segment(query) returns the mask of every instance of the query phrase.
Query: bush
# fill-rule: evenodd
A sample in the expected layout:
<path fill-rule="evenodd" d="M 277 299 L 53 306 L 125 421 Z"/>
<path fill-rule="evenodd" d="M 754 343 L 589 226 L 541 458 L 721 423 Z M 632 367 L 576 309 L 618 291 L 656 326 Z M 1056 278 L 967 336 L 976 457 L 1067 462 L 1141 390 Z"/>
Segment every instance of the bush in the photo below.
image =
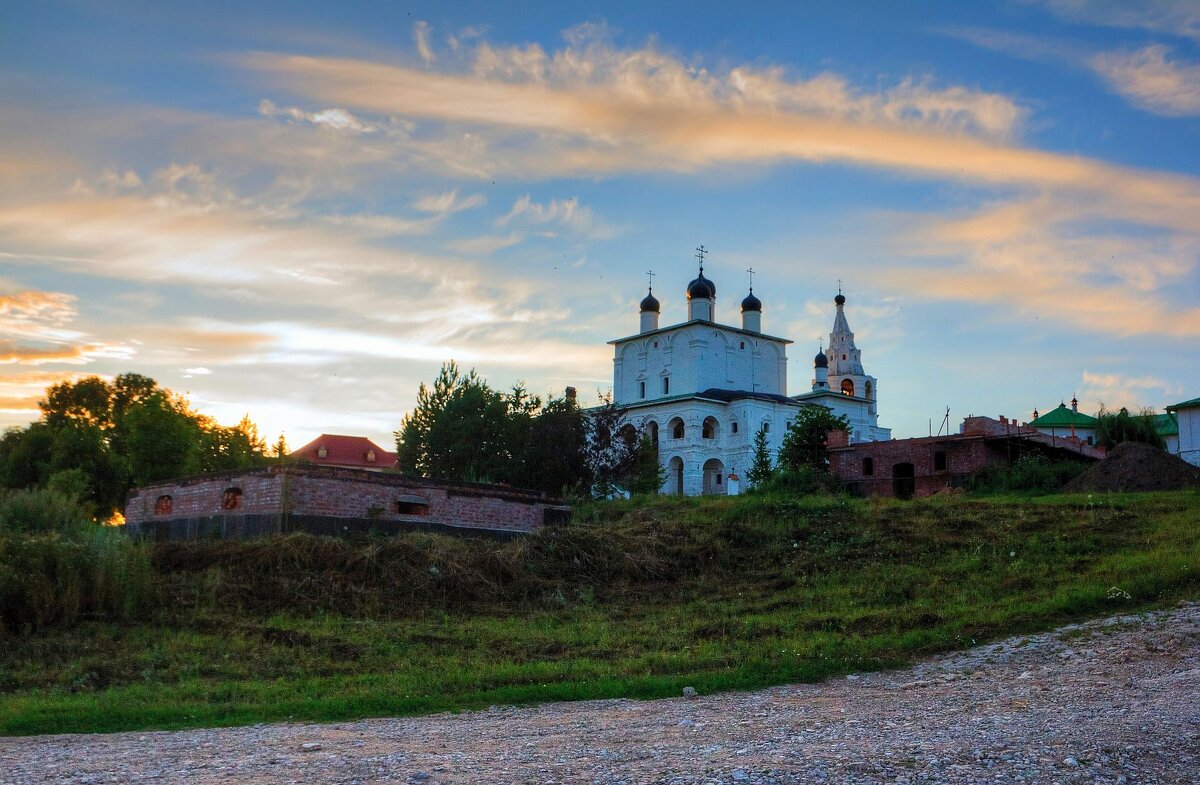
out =
<path fill-rule="evenodd" d="M 841 492 L 841 486 L 838 480 L 825 470 L 810 466 L 786 467 L 781 465 L 760 490 L 766 493 L 780 492 L 805 495 L 816 494 L 832 494 Z"/>
<path fill-rule="evenodd" d="M 11 533 L 79 532 L 90 524 L 90 517 L 78 497 L 54 490 L 35 489 L 31 490 L 6 491 L 0 490 L 0 535 Z"/>
<path fill-rule="evenodd" d="M 1027 492 L 1041 494 L 1056 493 L 1068 482 L 1083 472 L 1088 467 L 1079 461 L 1052 461 L 1040 455 L 1024 455 L 1009 467 L 992 467 L 972 475 L 967 484 L 969 490 L 981 493 Z"/>
<path fill-rule="evenodd" d="M 148 606 L 151 594 L 151 572 L 147 546 L 128 537 L 119 530 L 92 525 L 71 532 L 11 533 L 0 534 L 0 631 L 28 631 L 58 624 L 71 624 L 87 616 L 98 616 L 108 619 L 126 619 Z"/>

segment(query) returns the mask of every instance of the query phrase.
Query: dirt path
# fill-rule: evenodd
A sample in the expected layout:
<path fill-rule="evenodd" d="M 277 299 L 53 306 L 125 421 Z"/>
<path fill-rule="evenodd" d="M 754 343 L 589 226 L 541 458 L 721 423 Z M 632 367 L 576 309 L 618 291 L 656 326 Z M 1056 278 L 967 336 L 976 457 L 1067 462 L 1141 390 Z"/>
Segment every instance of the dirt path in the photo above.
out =
<path fill-rule="evenodd" d="M 757 692 L 654 701 L 596 701 L 408 719 L 95 736 L 64 735 L 0 740 L 0 783 L 382 783 L 1016 783 L 1200 783 L 1200 603 L 1160 613 L 1109 619 L 991 645 L 933 660 L 903 671 L 852 676 L 819 684 L 780 687 Z"/>

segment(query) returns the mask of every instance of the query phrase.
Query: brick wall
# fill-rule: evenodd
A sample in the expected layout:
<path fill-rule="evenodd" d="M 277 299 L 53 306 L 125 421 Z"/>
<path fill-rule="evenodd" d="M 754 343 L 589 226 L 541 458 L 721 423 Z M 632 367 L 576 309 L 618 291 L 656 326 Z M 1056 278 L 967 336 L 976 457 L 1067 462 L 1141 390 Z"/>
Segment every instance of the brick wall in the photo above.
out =
<path fill-rule="evenodd" d="M 540 493 L 498 486 L 466 484 L 457 485 L 370 471 L 325 467 L 267 467 L 158 484 L 131 491 L 124 512 L 131 531 L 150 531 L 168 521 L 188 521 L 180 530 L 239 536 L 252 529 L 257 532 L 311 530 L 327 533 L 333 531 L 401 531 L 424 525 L 438 529 L 451 527 L 498 532 L 532 532 L 548 520 L 560 520 L 569 515 L 568 507 Z M 241 489 L 241 503 L 236 510 L 222 509 L 222 497 L 229 488 Z M 170 496 L 170 513 L 155 507 L 162 496 Z M 238 517 L 255 521 L 252 527 L 238 525 Z"/>
<path fill-rule="evenodd" d="M 860 443 L 843 447 L 829 448 L 831 472 L 861 495 L 895 496 L 896 466 L 902 464 L 912 465 L 912 489 L 915 496 L 926 496 L 959 484 L 964 477 L 995 463 L 1007 462 L 1005 455 L 990 447 L 983 437 L 958 436 L 908 439 Z M 864 459 L 870 459 L 872 472 L 867 475 Z M 944 464 L 939 462 L 938 453 L 944 455 Z"/>

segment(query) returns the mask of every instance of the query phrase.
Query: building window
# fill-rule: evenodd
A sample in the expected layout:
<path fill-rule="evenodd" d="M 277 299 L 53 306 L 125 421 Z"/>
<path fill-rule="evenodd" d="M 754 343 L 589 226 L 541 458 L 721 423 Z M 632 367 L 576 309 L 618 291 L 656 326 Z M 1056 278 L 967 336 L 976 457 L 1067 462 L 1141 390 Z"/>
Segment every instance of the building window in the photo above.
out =
<path fill-rule="evenodd" d="M 657 449 L 659 438 L 659 427 L 656 421 L 650 421 L 646 426 L 653 445 Z"/>
<path fill-rule="evenodd" d="M 646 399 L 646 385 L 644 381 L 640 381 L 639 384 L 639 395 L 641 399 Z"/>
<path fill-rule="evenodd" d="M 785 430 L 790 430 L 790 429 L 792 425 L 792 421 L 789 419 L 785 421 Z"/>
<path fill-rule="evenodd" d="M 846 355 L 843 354 L 842 357 L 843 360 L 846 359 Z"/>
<path fill-rule="evenodd" d="M 670 386 L 669 377 L 663 377 L 662 384 L 663 395 L 668 395 L 670 392 Z"/>
<path fill-rule="evenodd" d="M 395 513 L 402 515 L 416 515 L 423 516 L 428 514 L 429 510 L 429 505 L 428 500 L 418 496 L 403 496 L 395 501 Z"/>
<path fill-rule="evenodd" d="M 934 467 L 935 471 L 943 471 L 947 469 L 947 457 L 945 452 L 940 450 L 934 452 Z"/>
<path fill-rule="evenodd" d="M 685 428 L 683 420 L 677 417 L 670 422 L 670 426 L 671 434 L 673 439 L 683 439 L 685 435 Z"/>
<path fill-rule="evenodd" d="M 741 342 L 740 343 L 740 349 L 744 350 L 745 348 L 745 342 L 743 341 Z"/>
<path fill-rule="evenodd" d="M 658 341 L 654 341 L 653 344 L 653 348 L 657 349 L 658 347 Z"/>
<path fill-rule="evenodd" d="M 731 424 L 731 434 L 738 434 L 738 423 L 734 420 Z"/>
<path fill-rule="evenodd" d="M 236 487 L 227 488 L 223 493 L 221 503 L 221 508 L 226 511 L 238 509 L 242 506 L 243 493 L 241 489 Z"/>
<path fill-rule="evenodd" d="M 707 439 L 715 439 L 717 434 L 718 424 L 716 419 L 712 417 L 708 417 L 703 421 L 702 428 L 702 438 Z"/>
<path fill-rule="evenodd" d="M 376 453 L 372 450 L 368 450 L 365 457 L 367 462 L 372 463 L 376 461 Z"/>
<path fill-rule="evenodd" d="M 862 474 L 865 476 L 872 476 L 874 473 L 873 457 L 864 457 L 862 461 Z"/>
<path fill-rule="evenodd" d="M 326 447 L 320 446 L 317 451 L 317 459 L 325 459 L 328 455 L 328 451 Z"/>
<path fill-rule="evenodd" d="M 854 384 L 852 380 L 848 379 L 844 379 L 841 383 L 841 392 L 845 395 L 850 396 L 854 396 Z"/>
<path fill-rule="evenodd" d="M 869 401 L 872 397 L 872 386 L 870 380 L 865 383 L 865 396 Z"/>
<path fill-rule="evenodd" d="M 168 515 L 172 513 L 173 507 L 173 498 L 169 495 L 161 495 L 156 499 L 154 514 L 157 515 Z"/>
<path fill-rule="evenodd" d="M 764 433 L 769 433 L 770 431 L 770 423 L 768 422 L 764 422 L 762 428 L 762 429 Z"/>
<path fill-rule="evenodd" d="M 721 485 L 723 476 L 722 474 L 718 473 L 715 477 L 717 485 Z"/>

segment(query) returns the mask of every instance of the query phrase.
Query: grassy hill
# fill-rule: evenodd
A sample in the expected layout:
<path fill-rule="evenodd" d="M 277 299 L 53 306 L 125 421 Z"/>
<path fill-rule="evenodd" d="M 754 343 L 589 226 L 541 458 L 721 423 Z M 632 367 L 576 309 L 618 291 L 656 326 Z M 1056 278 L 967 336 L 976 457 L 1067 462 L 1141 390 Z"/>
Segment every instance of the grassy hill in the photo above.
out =
<path fill-rule="evenodd" d="M 509 543 L 413 534 L 386 540 L 345 541 L 298 536 L 269 541 L 162 545 L 150 549 L 149 603 L 136 620 L 114 621 L 94 616 L 73 625 L 0 633 L 0 734 L 159 728 L 407 714 L 546 700 L 677 695 L 688 684 L 703 692 L 816 679 L 861 670 L 894 667 L 919 656 L 1089 616 L 1151 608 L 1200 597 L 1200 493 L 975 498 L 950 496 L 909 503 L 775 496 L 608 503 L 580 509 L 573 524 Z"/>

